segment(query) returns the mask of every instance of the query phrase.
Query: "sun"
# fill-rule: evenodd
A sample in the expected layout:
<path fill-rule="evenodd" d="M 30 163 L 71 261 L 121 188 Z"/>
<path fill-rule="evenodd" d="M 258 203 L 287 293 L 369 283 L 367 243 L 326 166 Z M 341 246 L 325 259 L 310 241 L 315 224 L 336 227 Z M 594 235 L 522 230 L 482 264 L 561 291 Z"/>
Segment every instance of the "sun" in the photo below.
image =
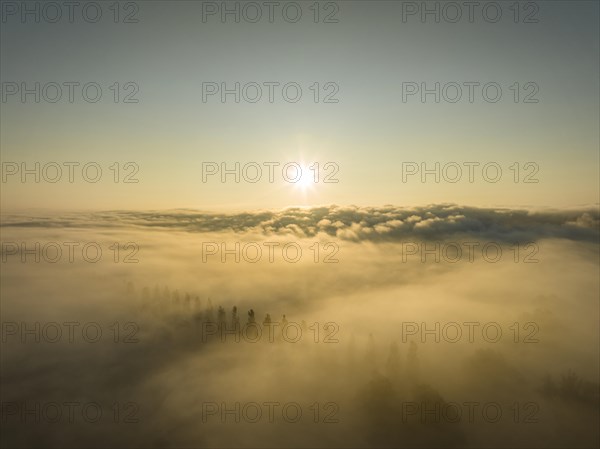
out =
<path fill-rule="evenodd" d="M 303 192 L 306 192 L 313 189 L 316 185 L 314 177 L 315 175 L 313 170 L 309 166 L 305 164 L 300 164 L 301 171 L 298 176 L 298 179 L 294 183 L 295 188 Z"/>

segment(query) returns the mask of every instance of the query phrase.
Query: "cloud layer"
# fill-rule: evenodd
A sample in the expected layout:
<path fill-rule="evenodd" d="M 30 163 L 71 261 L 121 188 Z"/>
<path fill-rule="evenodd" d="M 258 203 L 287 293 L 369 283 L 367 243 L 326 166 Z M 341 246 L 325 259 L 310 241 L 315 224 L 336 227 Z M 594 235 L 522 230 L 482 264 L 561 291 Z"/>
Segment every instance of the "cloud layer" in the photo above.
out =
<path fill-rule="evenodd" d="M 598 439 L 598 212 L 589 210 L 532 212 L 439 205 L 418 208 L 380 207 L 328 207 L 249 213 L 221 214 L 184 210 L 165 212 L 118 211 L 47 216 L 7 216 L 2 219 L 2 242 L 72 242 L 96 241 L 106 252 L 99 263 L 89 263 L 76 254 L 75 261 L 46 262 L 12 255 L 1 266 L 2 321 L 34 328 L 35 323 L 99 322 L 105 330 L 99 343 L 32 341 L 9 335 L 1 353 L 2 401 L 23 404 L 98 401 L 105 413 L 101 423 L 36 423 L 14 414 L 6 417 L 0 441 L 2 447 L 440 447 L 573 447 L 596 447 Z M 461 239 L 502 241 L 539 240 L 538 263 L 515 263 L 510 247 L 499 262 L 452 263 L 413 256 L 404 261 L 401 240 Z M 268 313 L 274 321 L 307 322 L 302 344 L 201 340 L 202 323 L 218 318 L 222 306 L 229 322 L 236 306 L 241 323 L 246 323 L 251 308 L 261 324 Z M 307 249 L 299 263 L 263 259 L 257 264 L 214 256 L 203 263 L 202 241 L 249 242 L 296 241 Z M 294 425 L 284 421 L 252 423 L 208 417 L 202 405 L 207 401 L 232 407 L 234 403 L 299 402 L 304 420 Z M 403 423 L 404 404 L 501 403 L 504 418 L 496 424 L 483 421 L 481 413 L 470 423 L 465 408 L 460 422 L 420 422 L 417 415 Z M 418 333 L 403 339 L 403 324 L 414 323 L 428 330 L 460 322 L 464 337 L 455 343 Z M 339 243 L 338 263 L 315 263 L 309 247 L 324 240 Z M 113 421 L 113 403 L 138 403 L 138 425 Z M 114 262 L 114 242 L 139 244 L 138 263 Z M 485 323 L 497 323 L 504 333 L 496 343 L 482 337 Z M 124 344 L 129 322 L 138 323 L 137 344 Z M 338 405 L 337 424 L 324 423 L 330 401 Z M 323 343 L 330 321 L 337 325 L 336 344 Z M 519 403 L 520 419 L 532 416 L 539 420 L 530 424 L 514 420 L 514 403 Z M 467 341 L 466 321 L 478 323 L 473 343 Z M 319 403 L 320 421 L 315 424 L 312 404 Z M 114 324 L 120 322 L 121 338 L 114 342 Z M 314 323 L 320 323 L 318 343 L 314 343 Z M 524 342 L 533 333 L 538 342 Z"/>
<path fill-rule="evenodd" d="M 480 208 L 446 204 L 411 208 L 392 206 L 373 207 L 331 206 L 308 208 L 291 208 L 279 211 L 266 211 L 229 214 L 182 210 L 159 212 L 113 211 L 98 213 L 70 214 L 57 217 L 12 215 L 3 217 L 1 227 L 54 228 L 77 228 L 96 227 L 121 228 L 125 227 L 206 233 L 211 232 L 259 233 L 265 235 L 292 235 L 299 238 L 322 234 L 350 241 L 386 241 L 391 242 L 409 239 L 430 240 L 441 240 L 470 237 L 478 239 L 512 243 L 537 241 L 544 238 L 557 238 L 577 241 L 598 242 L 600 234 L 600 215 L 598 209 L 572 210 L 532 211 L 517 209 Z"/>

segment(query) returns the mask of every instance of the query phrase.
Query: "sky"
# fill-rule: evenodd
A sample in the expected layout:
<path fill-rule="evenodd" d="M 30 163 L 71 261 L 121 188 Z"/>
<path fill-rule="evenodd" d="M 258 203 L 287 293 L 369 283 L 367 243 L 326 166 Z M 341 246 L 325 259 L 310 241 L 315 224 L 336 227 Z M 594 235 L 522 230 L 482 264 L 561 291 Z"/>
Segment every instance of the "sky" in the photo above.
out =
<path fill-rule="evenodd" d="M 117 24 L 107 2 L 97 23 L 88 23 L 77 9 L 70 24 L 66 7 L 58 23 L 47 23 L 53 12 L 48 9 L 39 21 L 3 10 L 0 37 L 2 90 L 0 142 L 3 176 L 1 199 L 3 211 L 31 209 L 159 209 L 248 210 L 336 204 L 366 206 L 453 203 L 487 207 L 567 208 L 597 206 L 599 199 L 599 45 L 598 2 L 588 1 L 535 1 L 536 8 L 521 5 L 517 22 L 509 3 L 500 1 L 502 15 L 496 23 L 486 20 L 478 7 L 470 23 L 466 6 L 459 22 L 451 23 L 454 12 L 440 10 L 440 23 L 433 16 L 407 15 L 408 2 L 350 1 L 321 6 L 317 24 L 311 2 L 300 2 L 302 15 L 296 23 L 288 22 L 278 8 L 269 24 L 267 6 L 259 22 L 251 23 L 253 11 L 240 9 L 239 24 L 231 14 L 221 21 L 219 1 L 215 15 L 202 14 L 207 2 L 147 2 L 136 2 L 137 9 L 121 9 Z M 84 100 L 81 86 L 91 82 L 99 84 L 103 94 L 95 104 Z M 288 162 L 300 166 L 305 177 L 298 183 L 287 181 L 282 169 Z M 10 93 L 13 86 L 34 88 L 39 81 L 41 100 Z M 240 102 L 233 95 L 202 95 L 214 86 L 232 89 L 240 82 Z M 432 89 L 440 82 L 440 102 L 434 96 L 407 95 L 411 87 Z M 82 166 L 91 163 L 88 174 L 93 179 L 97 165 L 103 170 L 97 183 L 85 181 Z M 20 178 L 21 168 L 35 169 L 38 162 L 41 179 Z M 221 163 L 233 171 L 239 162 L 239 184 L 232 173 L 220 182 Z M 293 87 L 284 94 L 281 86 L 297 82 L 303 92 L 295 104 Z M 438 162 L 440 181 L 432 174 L 420 179 L 421 169 L 434 170 Z M 74 183 L 69 183 L 66 163 L 75 162 Z M 47 82 L 62 85 L 60 100 L 52 104 L 56 89 Z M 76 82 L 72 104 L 65 82 Z M 277 163 L 271 183 L 266 163 Z M 262 87 L 262 97 L 255 104 L 255 83 Z M 456 98 L 456 84 L 463 92 L 455 104 L 444 99 Z M 495 97 L 495 86 L 502 88 L 498 102 L 486 101 Z M 468 101 L 468 82 L 473 83 L 473 102 Z M 314 163 L 319 163 L 319 182 L 314 182 Z M 207 162 L 220 171 L 207 176 Z M 296 165 L 291 166 L 287 180 L 295 178 Z M 273 103 L 266 83 L 273 83 Z M 473 183 L 466 162 L 473 164 Z M 482 85 L 496 83 L 484 93 Z M 85 93 L 93 98 L 94 86 Z M 138 23 L 122 23 L 128 17 Z M 58 182 L 45 182 L 44 175 Z"/>

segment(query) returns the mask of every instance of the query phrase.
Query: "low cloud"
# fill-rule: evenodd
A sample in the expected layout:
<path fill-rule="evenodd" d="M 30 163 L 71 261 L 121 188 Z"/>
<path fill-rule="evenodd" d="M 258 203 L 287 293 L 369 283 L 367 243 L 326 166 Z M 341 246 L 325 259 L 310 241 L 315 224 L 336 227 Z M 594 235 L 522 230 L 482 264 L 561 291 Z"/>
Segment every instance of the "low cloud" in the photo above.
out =
<path fill-rule="evenodd" d="M 1 266 L 2 323 L 24 323 L 31 330 L 36 322 L 97 322 L 103 326 L 104 338 L 98 343 L 58 341 L 21 342 L 20 336 L 6 335 L 1 354 L 2 403 L 101 402 L 105 418 L 101 423 L 26 423 L 3 409 L 1 447 L 360 447 L 566 447 L 578 440 L 580 447 L 594 447 L 598 440 L 598 213 L 594 211 L 532 211 L 485 209 L 444 205 L 405 209 L 391 206 L 378 208 L 330 207 L 250 213 L 216 214 L 191 211 L 64 214 L 60 216 L 3 216 L 2 241 L 96 241 L 106 249 L 106 257 L 94 264 L 81 260 L 37 263 L 12 254 Z M 407 240 L 494 240 L 510 246 L 515 242 L 535 241 L 539 247 L 538 263 L 515 263 L 513 251 L 497 263 L 461 261 L 454 263 L 402 259 L 401 242 Z M 261 325 L 268 316 L 275 322 L 305 322 L 304 339 L 299 343 L 234 340 L 202 339 L 202 324 L 238 318 L 241 324 L 248 324 L 252 312 Z M 233 243 L 296 242 L 307 255 L 297 263 L 262 260 L 256 263 L 215 257 L 203 262 L 201 248 L 203 241 Z M 304 420 L 292 424 L 278 417 L 275 423 L 222 420 L 220 414 L 208 416 L 203 404 L 268 403 L 300 403 Z M 472 423 L 464 406 L 460 422 L 431 422 L 412 415 L 406 420 L 407 403 L 435 408 L 467 402 L 499 403 L 504 416 L 498 423 L 486 423 L 479 408 Z M 138 263 L 115 262 L 110 247 L 115 242 L 139 244 Z M 323 263 L 324 242 L 338 244 L 337 263 Z M 463 337 L 455 343 L 443 337 L 449 323 L 459 323 Z M 114 405 L 120 403 L 120 419 L 132 413 L 139 423 L 114 422 Z M 124 344 L 132 322 L 137 324 L 136 343 Z M 491 337 L 499 325 L 502 337 L 493 343 L 482 331 L 487 322 Z M 479 322 L 470 343 L 467 323 Z M 313 258 L 315 242 L 321 252 L 317 263 Z M 421 330 L 406 335 L 406 323 Z M 119 343 L 114 342 L 115 323 L 119 323 Z M 330 415 L 340 422 L 323 422 Z M 320 412 L 315 423 L 314 403 Z M 534 416 L 536 423 L 522 422 Z"/>
<path fill-rule="evenodd" d="M 598 243 L 600 232 L 599 210 L 572 210 L 532 211 L 516 209 L 480 208 L 445 204 L 410 208 L 391 206 L 375 207 L 335 206 L 308 208 L 291 208 L 279 211 L 246 212 L 233 214 L 211 213 L 188 210 L 178 210 L 166 212 L 147 212 L 119 211 L 58 216 L 4 216 L 1 227 L 46 228 L 115 228 L 160 229 L 200 233 L 220 232 L 255 233 L 266 235 L 290 234 L 300 237 L 312 237 L 321 233 L 344 240 L 358 241 L 391 242 L 409 239 L 430 240 L 443 240 L 467 237 L 511 243 L 536 241 L 546 238 L 555 238 Z"/>

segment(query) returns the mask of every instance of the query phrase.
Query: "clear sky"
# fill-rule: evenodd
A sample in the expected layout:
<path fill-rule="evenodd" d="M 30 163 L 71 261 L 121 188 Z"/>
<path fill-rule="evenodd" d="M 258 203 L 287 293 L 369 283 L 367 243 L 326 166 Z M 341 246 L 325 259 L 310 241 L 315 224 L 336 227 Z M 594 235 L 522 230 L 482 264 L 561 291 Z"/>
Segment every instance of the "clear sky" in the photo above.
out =
<path fill-rule="evenodd" d="M 21 181 L 16 174 L 1 184 L 2 211 L 30 208 L 75 209 L 163 209 L 167 208 L 234 209 L 278 208 L 294 205 L 413 205 L 449 202 L 477 206 L 574 207 L 599 203 L 599 7 L 596 1 L 537 1 L 536 23 L 524 23 L 525 9 L 515 24 L 511 2 L 501 2 L 503 15 L 496 24 L 484 20 L 480 9 L 475 10 L 474 21 L 420 20 L 419 14 L 402 19 L 402 1 L 337 1 L 337 10 L 323 8 L 316 24 L 310 2 L 299 2 L 304 16 L 296 23 L 288 23 L 277 8 L 272 24 L 264 18 L 255 23 L 202 15 L 203 2 L 138 1 L 137 23 L 115 23 L 108 2 L 103 2 L 103 19 L 88 24 L 76 10 L 74 23 L 23 20 L 2 10 L 0 75 L 4 95 L 13 83 L 97 82 L 104 92 L 98 103 L 87 103 L 76 86 L 73 104 L 66 100 L 67 87 L 58 103 L 21 101 L 19 94 L 6 96 L 1 103 L 0 143 L 2 163 L 33 163 L 97 162 L 104 171 L 99 183 L 84 182 L 76 169 L 74 183 L 68 183 L 66 171 L 57 183 Z M 216 175 L 203 182 L 203 162 L 234 163 L 296 162 L 308 165 L 319 161 L 322 177 L 339 167 L 332 184 L 307 182 L 305 187 L 284 182 L 280 170 L 271 184 L 265 167 L 261 181 L 235 183 L 230 175 L 223 184 Z M 418 94 L 403 99 L 403 82 L 428 83 L 499 83 L 503 95 L 495 104 L 485 100 L 479 87 L 471 104 L 465 87 L 458 103 L 421 101 Z M 402 182 L 403 162 L 450 163 L 478 162 L 473 183 L 469 183 L 466 166 L 459 182 L 434 182 L 431 174 L 423 184 L 417 174 Z M 234 102 L 231 94 L 223 104 L 215 94 L 203 102 L 203 83 L 263 84 L 263 98 L 256 103 Z M 297 103 L 286 102 L 277 87 L 270 103 L 263 82 L 298 83 L 304 92 Z M 119 162 L 121 176 L 134 170 L 123 166 L 129 161 L 138 165 L 137 184 L 113 183 L 112 163 Z M 498 183 L 485 182 L 480 167 L 494 161 L 504 170 Z M 134 87 L 123 87 L 128 82 L 136 83 L 138 104 L 121 102 Z M 120 102 L 113 102 L 114 82 L 120 82 Z M 337 87 L 336 104 L 321 101 Z M 524 175 L 533 173 L 537 183 L 522 183 Z M 319 83 L 319 103 L 313 99 L 314 83 Z M 338 23 L 320 23 L 328 12 Z M 520 166 L 519 183 L 514 179 L 514 162 Z M 514 83 L 519 83 L 519 102 L 514 101 Z M 522 102 L 529 93 L 538 103 Z M 453 95 L 450 84 L 445 94 Z"/>

